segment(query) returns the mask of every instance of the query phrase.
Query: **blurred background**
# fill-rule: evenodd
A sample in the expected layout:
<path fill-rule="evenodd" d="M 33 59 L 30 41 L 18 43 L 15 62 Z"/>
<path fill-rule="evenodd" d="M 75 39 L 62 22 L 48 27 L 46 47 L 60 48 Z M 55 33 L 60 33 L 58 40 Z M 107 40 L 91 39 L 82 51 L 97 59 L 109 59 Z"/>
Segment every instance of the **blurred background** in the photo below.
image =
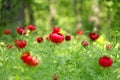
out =
<path fill-rule="evenodd" d="M 107 35 L 111 32 L 113 37 L 116 33 L 117 34 L 119 35 L 120 27 L 120 5 L 120 1 L 118 0 L 0 0 L 0 34 L 5 28 L 9 28 L 15 32 L 16 27 L 20 26 L 25 27 L 30 24 L 35 25 L 41 32 L 41 34 L 46 34 L 51 31 L 50 30 L 52 27 L 57 26 L 61 28 L 67 32 L 73 34 L 73 35 L 76 34 L 76 30 L 81 29 L 85 31 L 91 31 L 89 32 L 95 31 L 99 33 L 104 33 Z"/>

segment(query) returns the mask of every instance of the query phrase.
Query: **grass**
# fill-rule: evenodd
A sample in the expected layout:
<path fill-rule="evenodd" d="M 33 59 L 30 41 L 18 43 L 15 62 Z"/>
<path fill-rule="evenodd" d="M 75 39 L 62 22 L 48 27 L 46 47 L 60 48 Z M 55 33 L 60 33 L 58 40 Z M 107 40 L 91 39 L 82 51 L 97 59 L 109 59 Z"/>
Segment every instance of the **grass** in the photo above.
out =
<path fill-rule="evenodd" d="M 86 39 L 86 37 L 84 38 L 84 36 L 78 36 L 77 40 L 76 38 L 75 40 L 73 36 L 71 41 L 65 41 L 61 44 L 55 44 L 45 40 L 41 43 L 37 43 L 35 40 L 35 36 L 31 34 L 28 36 L 19 36 L 16 38 L 19 38 L 27 41 L 27 46 L 23 49 L 19 51 L 18 50 L 15 46 L 11 49 L 6 48 L 6 45 L 1 43 L 0 46 L 0 80 L 53 80 L 52 77 L 55 73 L 58 77 L 58 80 L 120 80 L 120 75 L 119 77 L 120 71 L 119 72 L 120 66 L 120 57 L 119 53 L 120 53 L 119 45 L 117 44 L 116 44 L 113 46 L 112 46 L 111 50 L 106 50 L 104 40 L 101 41 L 104 43 L 100 44 L 101 43 L 99 40 L 95 42 L 90 42 L 89 46 L 85 47 L 84 48 L 81 44 L 82 38 Z M 32 54 L 30 55 L 36 56 L 38 57 L 40 62 L 38 66 L 34 67 L 27 66 L 27 65 L 22 62 L 20 58 L 22 53 L 26 51 L 28 51 Z M 99 67 L 98 61 L 99 57 L 104 56 L 102 55 L 107 55 L 111 57 L 113 60 L 113 64 L 112 66 L 108 68 L 104 68 L 100 66 Z M 0 41 L 5 43 L 5 42 L 9 43 L 14 44 L 12 40 L 9 35 L 7 36 L 3 36 L 4 38 Z"/>

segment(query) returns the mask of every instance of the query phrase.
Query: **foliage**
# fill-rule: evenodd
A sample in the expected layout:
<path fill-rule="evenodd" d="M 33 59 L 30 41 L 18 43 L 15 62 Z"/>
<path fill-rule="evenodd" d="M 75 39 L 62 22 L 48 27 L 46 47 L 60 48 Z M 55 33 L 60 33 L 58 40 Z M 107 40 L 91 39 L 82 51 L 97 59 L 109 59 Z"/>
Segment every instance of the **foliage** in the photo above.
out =
<path fill-rule="evenodd" d="M 117 20 L 119 19 L 120 15 L 119 16 L 120 11 L 118 10 L 119 8 L 119 1 L 109 0 L 111 1 L 101 0 L 96 0 L 94 1 L 99 1 L 96 3 L 93 1 L 95 0 L 86 0 L 88 1 L 77 0 L 77 6 L 79 10 L 81 18 L 82 28 L 84 30 L 92 31 L 94 26 L 93 23 L 89 22 L 89 17 L 91 16 L 95 16 L 100 17 L 100 26 L 102 27 L 100 31 L 102 32 L 103 31 L 104 33 L 107 28 L 109 32 L 110 28 L 112 30 L 118 30 L 119 32 L 119 22 Z M 19 15 L 16 15 L 22 11 L 19 8 L 19 5 L 14 5 L 18 3 L 18 2 L 19 1 L 16 0 L 12 1 L 11 8 L 12 11 L 10 12 L 7 12 L 10 14 L 7 16 L 12 16 L 10 22 L 6 22 L 6 25 L 1 24 L 2 27 L 8 26 L 7 27 L 22 25 L 21 26 L 30 24 L 34 24 L 30 22 L 31 19 L 30 16 L 31 13 L 29 12 L 32 12 L 34 19 L 34 23 L 42 32 L 41 33 L 43 34 L 51 29 L 50 22 L 50 1 L 46 0 L 42 1 L 35 0 L 23 1 L 25 15 L 25 19 L 24 24 L 20 24 L 16 25 L 14 24 L 10 25 L 8 24 L 15 23 L 16 23 L 17 20 L 13 17 L 16 17 L 11 15 L 13 14 L 17 16 Z M 61 0 L 59 1 L 55 1 L 55 3 L 53 5 L 55 9 L 56 14 L 54 15 L 55 19 L 55 24 L 53 24 L 60 27 L 64 30 L 73 34 L 75 34 L 76 28 L 77 30 L 77 24 L 76 26 L 77 21 L 77 17 L 78 15 L 75 11 L 74 0 Z M 93 4 L 97 4 L 100 10 L 100 12 L 99 13 L 95 13 L 93 9 L 91 8 L 95 5 Z M 28 3 L 30 5 L 33 11 L 29 11 Z M 0 3 L 1 7 L 0 8 L 2 11 L 2 0 Z M 2 19 L 2 13 L 5 13 L 3 12 L 0 13 Z M 10 20 L 8 19 L 6 18 L 5 21 Z M 111 21 L 109 25 L 109 20 Z M 11 21 L 12 18 L 12 23 Z M 19 9 L 19 11 L 17 10 Z M 2 20 L 1 21 L 2 23 Z"/>
<path fill-rule="evenodd" d="M 105 38 L 101 45 L 101 42 L 98 40 L 101 40 L 101 36 L 97 41 L 93 42 L 90 42 L 88 38 L 87 38 L 85 34 L 82 36 L 75 36 L 77 37 L 72 36 L 72 40 L 70 41 L 64 41 L 64 42 L 60 44 L 56 44 L 52 43 L 49 41 L 45 40 L 45 37 L 47 36 L 43 36 L 44 38 L 44 42 L 40 43 L 37 43 L 35 39 L 38 30 L 34 32 L 30 32 L 29 34 L 25 35 L 20 35 L 18 34 L 16 39 L 20 39 L 25 40 L 27 41 L 27 45 L 26 48 L 19 50 L 14 46 L 12 47 L 14 48 L 7 48 L 6 45 L 9 44 L 14 44 L 14 40 L 11 37 L 11 35 L 4 35 L 1 40 L 0 47 L 0 71 L 1 71 L 0 75 L 0 79 L 5 80 L 45 80 L 49 79 L 52 80 L 52 76 L 55 74 L 57 75 L 59 80 L 104 80 L 119 80 L 120 78 L 119 73 L 119 68 L 120 54 L 119 56 L 120 51 L 118 43 L 114 43 L 114 41 L 112 47 L 110 50 L 106 50 L 105 46 L 107 41 L 106 42 Z M 39 60 L 39 65 L 35 67 L 31 67 L 25 64 L 24 64 L 20 58 L 23 52 L 25 52 L 28 51 L 34 56 L 37 56 Z M 108 68 L 104 68 L 99 65 L 98 62 L 99 57 L 103 56 L 104 55 L 110 56 L 113 60 L 113 64 L 112 66 Z M 89 45 L 84 47 L 81 45 L 81 41 L 84 40 L 84 39 L 88 41 L 89 41 L 90 44 Z"/>
<path fill-rule="evenodd" d="M 13 2 L 9 5 L 11 5 L 10 12 L 2 9 L 6 7 L 3 7 L 2 1 L 9 1 L 7 0 L 0 0 L 0 80 L 52 80 L 53 75 L 57 75 L 59 80 L 120 80 L 120 75 L 119 77 L 120 71 L 119 72 L 120 60 L 120 27 L 119 29 L 120 24 L 119 20 L 120 16 L 119 14 L 120 12 L 119 7 L 120 9 L 120 4 L 119 0 L 55 0 L 55 4 L 51 4 L 51 0 L 29 0 L 27 1 L 23 0 L 17 1 L 19 0 L 8 0 Z M 51 21 L 51 13 L 50 6 L 53 5 L 55 9 L 54 21 L 54 25 L 61 28 L 61 32 L 64 36 L 68 34 L 70 38 L 68 41 L 58 42 L 58 44 L 53 43 L 50 41 L 46 40 L 46 36 L 48 36 L 51 32 L 52 27 L 50 23 Z M 31 53 L 31 56 L 36 56 L 39 60 L 39 65 L 35 66 L 31 66 L 24 64 L 20 58 L 21 58 L 22 53 L 28 51 Z M 108 68 L 101 67 L 98 62 L 99 58 L 105 55 L 110 56 L 113 60 L 113 65 Z M 25 27 L 24 29 L 26 30 L 26 25 L 31 25 L 29 24 L 35 25 L 36 28 L 32 31 L 28 31 L 22 36 L 23 30 L 20 36 L 15 30 L 17 26 Z M 19 50 L 15 45 L 14 40 L 20 40 L 26 40 L 27 44 L 25 48 Z M 100 36 L 97 41 L 92 41 L 88 39 L 88 34 L 91 32 L 97 32 Z M 11 30 L 12 34 L 8 35 L 2 34 L 6 28 Z M 83 25 L 79 30 L 76 23 L 78 22 Z M 93 6 L 97 6 L 99 12 L 95 12 Z M 110 49 L 106 49 L 106 44 L 110 44 Z M 12 44 L 14 46 L 12 48 L 8 47 L 9 44 Z M 19 15 L 20 12 L 24 12 L 24 15 Z M 94 27 L 98 29 L 98 31 L 94 31 Z M 74 5 L 74 1 L 77 1 L 76 6 Z M 74 10 L 78 8 L 78 13 Z M 95 20 L 90 20 L 91 16 Z M 36 38 L 40 38 L 37 43 Z M 99 24 L 95 25 L 96 20 Z M 76 34 L 76 33 L 77 30 L 81 32 Z M 24 5 L 24 7 L 21 9 L 21 5 Z M 83 44 L 86 45 L 87 46 L 83 46 Z M 5 13 L 4 15 L 3 17 L 3 13 Z M 52 40 L 55 42 L 57 41 Z M 56 40 L 59 41 L 59 39 Z"/>

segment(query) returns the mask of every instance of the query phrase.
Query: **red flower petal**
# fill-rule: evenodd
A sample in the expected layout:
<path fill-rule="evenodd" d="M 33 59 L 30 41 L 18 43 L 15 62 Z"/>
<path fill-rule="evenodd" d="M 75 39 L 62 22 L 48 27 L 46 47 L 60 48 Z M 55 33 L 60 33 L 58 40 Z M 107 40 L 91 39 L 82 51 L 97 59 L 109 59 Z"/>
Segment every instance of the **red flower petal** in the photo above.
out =
<path fill-rule="evenodd" d="M 70 41 L 71 40 L 71 36 L 70 35 L 66 35 L 65 38 L 66 41 Z"/>
<path fill-rule="evenodd" d="M 6 35 L 9 35 L 11 33 L 10 29 L 5 29 L 3 33 Z"/>
<path fill-rule="evenodd" d="M 43 42 L 43 38 L 42 37 L 38 37 L 37 36 L 36 41 L 39 43 Z"/>
<path fill-rule="evenodd" d="M 32 25 L 28 25 L 27 28 L 31 31 L 37 30 L 36 29 L 36 27 Z"/>
<path fill-rule="evenodd" d="M 18 34 L 23 35 L 27 34 L 26 33 L 26 29 L 22 27 L 19 27 L 16 29 Z"/>
<path fill-rule="evenodd" d="M 88 46 L 89 43 L 87 41 L 83 41 L 80 43 L 84 46 Z"/>
<path fill-rule="evenodd" d="M 106 49 L 109 50 L 111 49 L 111 45 L 110 44 L 106 44 Z"/>
<path fill-rule="evenodd" d="M 89 36 L 90 39 L 95 41 L 96 40 L 99 38 L 99 34 L 98 34 L 94 32 L 92 33 L 90 33 Z"/>
<path fill-rule="evenodd" d="M 77 34 L 81 36 L 85 33 L 84 32 L 83 30 L 77 30 Z"/>
<path fill-rule="evenodd" d="M 107 56 L 102 56 L 104 57 L 100 57 L 99 60 L 99 65 L 103 67 L 108 67 L 112 66 L 113 61 L 112 60 L 111 58 Z"/>
<path fill-rule="evenodd" d="M 62 43 L 64 40 L 64 36 L 60 33 L 51 33 L 49 36 L 50 40 L 55 43 Z"/>
<path fill-rule="evenodd" d="M 27 44 L 25 40 L 15 40 L 14 42 L 16 46 L 16 47 L 20 48 L 24 48 Z"/>
<path fill-rule="evenodd" d="M 53 33 L 57 33 L 60 32 L 60 28 L 58 27 L 54 27 L 53 29 Z"/>

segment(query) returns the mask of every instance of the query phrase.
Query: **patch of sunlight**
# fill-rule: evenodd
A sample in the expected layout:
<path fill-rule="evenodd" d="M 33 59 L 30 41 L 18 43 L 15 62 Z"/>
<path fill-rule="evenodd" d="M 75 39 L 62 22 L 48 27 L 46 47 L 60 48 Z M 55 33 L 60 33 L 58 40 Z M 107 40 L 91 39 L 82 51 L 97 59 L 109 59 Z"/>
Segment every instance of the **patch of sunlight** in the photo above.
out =
<path fill-rule="evenodd" d="M 106 40 L 105 39 L 105 35 L 103 33 L 98 39 L 96 42 L 102 45 L 103 44 L 104 44 L 108 41 Z"/>
<path fill-rule="evenodd" d="M 42 0 L 34 0 L 35 3 L 42 3 L 44 1 Z"/>
<path fill-rule="evenodd" d="M 61 28 L 60 33 L 65 34 L 66 34 L 68 33 L 64 30 L 62 29 Z"/>
<path fill-rule="evenodd" d="M 118 42 L 115 46 L 115 48 L 119 48 L 120 46 L 120 44 Z"/>
<path fill-rule="evenodd" d="M 37 45 L 38 43 L 35 41 L 33 41 L 33 44 Z"/>
<path fill-rule="evenodd" d="M 4 42 L 0 42 L 0 45 L 5 45 L 5 43 Z"/>
<path fill-rule="evenodd" d="M 69 18 L 65 16 L 63 18 L 62 16 L 60 20 L 59 21 L 59 25 L 69 25 L 66 23 L 71 22 L 69 21 L 74 18 L 69 17 Z"/>
<path fill-rule="evenodd" d="M 26 9 L 24 10 L 25 16 L 25 20 L 26 24 L 29 24 L 30 22 L 30 18 L 29 20 L 30 16 L 29 18 L 29 13 L 28 9 Z"/>
<path fill-rule="evenodd" d="M 15 79 L 16 80 L 20 80 L 20 78 L 19 74 L 16 74 Z"/>
<path fill-rule="evenodd" d="M 29 36 L 30 32 L 30 30 L 27 30 L 27 34 L 24 36 Z"/>

